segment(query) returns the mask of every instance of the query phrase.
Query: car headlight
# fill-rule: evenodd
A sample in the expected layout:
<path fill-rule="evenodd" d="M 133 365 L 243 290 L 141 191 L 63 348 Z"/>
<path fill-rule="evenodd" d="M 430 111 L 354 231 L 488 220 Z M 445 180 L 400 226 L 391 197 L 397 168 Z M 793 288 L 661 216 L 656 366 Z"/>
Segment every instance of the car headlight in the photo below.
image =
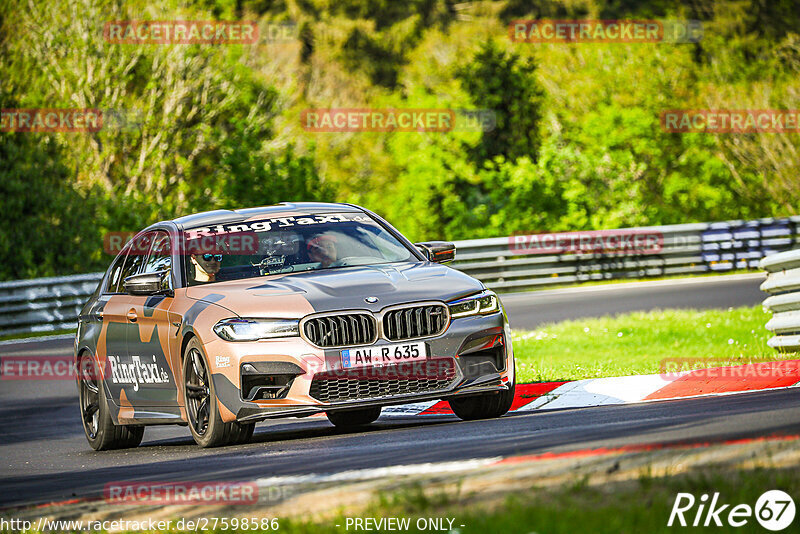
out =
<path fill-rule="evenodd" d="M 264 339 L 299 336 L 299 320 L 293 319 L 266 319 L 244 318 L 232 318 L 219 321 L 213 328 L 214 332 L 223 339 L 230 341 L 252 341 Z"/>
<path fill-rule="evenodd" d="M 452 318 L 456 318 L 477 315 L 482 315 L 494 313 L 500 311 L 500 303 L 498 297 L 491 291 L 488 290 L 473 296 L 468 297 L 449 303 L 450 314 Z"/>

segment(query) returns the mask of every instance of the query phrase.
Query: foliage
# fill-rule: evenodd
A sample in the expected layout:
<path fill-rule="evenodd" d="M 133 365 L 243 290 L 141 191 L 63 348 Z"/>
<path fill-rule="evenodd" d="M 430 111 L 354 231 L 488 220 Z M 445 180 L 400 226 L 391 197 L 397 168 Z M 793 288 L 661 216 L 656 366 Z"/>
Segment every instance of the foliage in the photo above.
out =
<path fill-rule="evenodd" d="M 521 58 L 517 53 L 504 51 L 495 41 L 491 40 L 483 44 L 469 63 L 458 71 L 458 76 L 471 100 L 494 112 L 496 125 L 489 131 L 484 132 L 479 150 L 478 162 L 501 156 L 511 159 L 520 157 L 537 158 L 540 141 L 539 135 L 540 109 L 543 90 L 539 88 L 535 75 L 536 66 L 531 58 Z"/>
<path fill-rule="evenodd" d="M 186 3 L 169 0 L 10 0 L 0 5 L 0 108 L 99 108 L 107 121 L 98 133 L 0 134 L 3 212 L 16 219 L 0 232 L 0 249 L 5 256 L 0 279 L 93 271 L 108 261 L 100 252 L 101 235 L 107 231 L 134 230 L 161 219 L 207 209 L 244 207 L 287 200 L 337 200 L 364 204 L 385 216 L 413 240 L 490 237 L 518 232 L 582 229 L 793 215 L 800 209 L 800 143 L 796 134 L 676 134 L 662 130 L 658 116 L 664 109 L 800 109 L 800 15 L 794 1 L 628 0 L 568 0 L 526 1 L 386 0 L 198 0 Z M 507 24 L 515 18 L 693 18 L 703 22 L 703 40 L 694 44 L 516 44 L 507 39 Z M 303 109 L 329 107 L 492 109 L 497 125 L 488 131 L 315 133 L 303 129 L 299 118 Z M 101 28 L 110 20 L 172 20 L 259 20 L 263 31 L 271 23 L 297 22 L 296 40 L 245 45 L 135 45 L 105 43 Z M 42 235 L 61 243 L 49 246 Z"/>
<path fill-rule="evenodd" d="M 97 268 L 100 255 L 98 245 L 102 240 L 93 222 L 98 207 L 92 197 L 75 189 L 69 180 L 70 170 L 61 163 L 59 147 L 45 136 L 37 137 L 0 133 L 0 196 L 3 200 L 3 229 L 0 233 L 0 279 L 14 279 L 71 274 Z"/>

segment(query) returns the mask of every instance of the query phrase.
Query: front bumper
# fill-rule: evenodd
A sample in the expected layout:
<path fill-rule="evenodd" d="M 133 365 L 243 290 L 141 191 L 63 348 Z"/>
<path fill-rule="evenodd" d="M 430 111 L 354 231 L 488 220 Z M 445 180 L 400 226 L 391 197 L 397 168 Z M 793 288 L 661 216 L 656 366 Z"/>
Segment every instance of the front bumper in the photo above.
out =
<path fill-rule="evenodd" d="M 299 339 L 245 343 L 230 343 L 219 340 L 205 344 L 210 362 L 229 362 L 228 366 L 214 370 L 212 374 L 223 421 L 253 422 L 273 418 L 309 416 L 320 412 L 377 406 L 387 406 L 508 390 L 514 382 L 513 350 L 508 325 L 502 312 L 495 314 L 454 319 L 444 333 L 436 337 L 424 339 L 429 351 L 429 362 L 451 362 L 452 378 L 435 382 L 439 387 L 406 393 L 398 393 L 324 402 L 318 399 L 320 389 L 313 386 L 314 380 L 340 373 L 340 349 L 326 350 L 318 349 Z M 298 369 L 298 373 L 282 394 L 283 398 L 247 400 L 248 393 L 242 391 L 240 371 L 242 364 L 280 361 L 282 366 L 290 363 Z M 380 339 L 374 346 L 390 343 Z M 378 387 L 375 391 L 386 391 L 386 387 Z"/>

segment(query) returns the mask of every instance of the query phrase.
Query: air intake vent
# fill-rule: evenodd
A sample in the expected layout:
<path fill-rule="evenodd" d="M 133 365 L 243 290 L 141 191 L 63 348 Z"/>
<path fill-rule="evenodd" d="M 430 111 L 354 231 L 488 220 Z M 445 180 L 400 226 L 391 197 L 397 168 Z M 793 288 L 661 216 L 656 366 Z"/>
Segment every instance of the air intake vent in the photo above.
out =
<path fill-rule="evenodd" d="M 448 324 L 448 313 L 444 305 L 432 304 L 391 310 L 384 314 L 383 321 L 384 336 L 389 340 L 396 341 L 440 335 L 446 328 Z"/>
<path fill-rule="evenodd" d="M 306 320 L 303 325 L 303 332 L 308 341 L 321 348 L 354 346 L 372 344 L 377 340 L 377 325 L 373 316 L 365 313 L 353 313 L 314 317 Z"/>
<path fill-rule="evenodd" d="M 310 396 L 322 402 L 334 402 L 384 398 L 400 395 L 430 393 L 445 390 L 453 384 L 457 377 L 455 361 L 451 358 L 441 358 L 428 361 L 420 365 L 402 364 L 383 366 L 379 368 L 349 369 L 329 371 L 314 374 L 310 388 Z"/>

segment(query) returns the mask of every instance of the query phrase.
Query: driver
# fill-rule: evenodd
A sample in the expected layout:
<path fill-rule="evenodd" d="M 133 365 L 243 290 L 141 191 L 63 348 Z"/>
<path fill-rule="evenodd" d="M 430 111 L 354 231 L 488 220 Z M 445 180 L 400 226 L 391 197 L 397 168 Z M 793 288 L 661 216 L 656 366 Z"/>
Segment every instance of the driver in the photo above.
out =
<path fill-rule="evenodd" d="M 319 262 L 321 268 L 326 268 L 331 266 L 337 260 L 338 256 L 336 245 L 336 239 L 333 235 L 327 234 L 321 234 L 307 241 L 307 248 L 309 257 L 312 261 Z"/>
<path fill-rule="evenodd" d="M 191 262 L 194 268 L 194 277 L 197 282 L 212 282 L 216 281 L 216 276 L 220 269 L 222 258 L 222 254 L 214 254 L 206 253 L 204 254 L 190 254 Z"/>

